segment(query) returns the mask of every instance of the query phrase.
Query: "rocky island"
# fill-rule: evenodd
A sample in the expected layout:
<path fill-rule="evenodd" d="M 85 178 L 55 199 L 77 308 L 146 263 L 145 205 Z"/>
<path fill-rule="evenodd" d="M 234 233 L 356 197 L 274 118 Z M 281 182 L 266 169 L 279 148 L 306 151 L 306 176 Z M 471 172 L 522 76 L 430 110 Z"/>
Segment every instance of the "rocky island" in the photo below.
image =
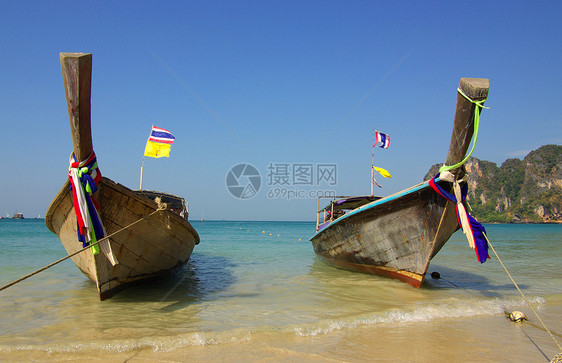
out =
<path fill-rule="evenodd" d="M 471 157 L 464 166 L 469 175 L 469 190 L 467 199 L 472 209 L 472 213 L 480 222 L 497 223 L 562 223 L 562 145 L 546 145 L 529 153 L 523 160 L 515 158 L 506 160 L 499 168 L 495 163 Z M 440 165 L 436 164 L 431 167 L 424 180 L 430 179 L 437 173 Z"/>

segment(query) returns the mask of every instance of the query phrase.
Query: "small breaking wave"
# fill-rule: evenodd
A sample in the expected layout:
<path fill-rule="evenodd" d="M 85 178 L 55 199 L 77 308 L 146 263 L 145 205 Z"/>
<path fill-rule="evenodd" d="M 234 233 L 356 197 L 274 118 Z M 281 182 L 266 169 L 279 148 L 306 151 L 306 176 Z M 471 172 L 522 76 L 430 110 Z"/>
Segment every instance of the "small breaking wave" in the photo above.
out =
<path fill-rule="evenodd" d="M 437 320 L 457 319 L 469 317 L 501 314 L 507 309 L 524 306 L 524 300 L 512 296 L 512 298 L 496 298 L 487 300 L 450 298 L 439 302 L 424 302 L 416 304 L 410 308 L 404 308 L 323 320 L 306 323 L 294 323 L 283 326 L 266 326 L 244 327 L 222 331 L 197 332 L 181 333 L 176 335 L 154 336 L 126 339 L 98 340 L 49 344 L 25 345 L 16 346 L 10 345 L 0 345 L 0 352 L 7 353 L 14 352 L 77 353 L 100 351 L 108 353 L 122 353 L 142 349 L 150 349 L 156 352 L 167 352 L 186 347 L 228 344 L 238 344 L 248 342 L 257 337 L 268 334 L 296 335 L 306 337 L 324 335 L 341 330 L 388 324 L 406 324 Z M 545 303 L 545 299 L 541 297 L 531 297 L 530 302 L 536 305 L 541 305 Z"/>
<path fill-rule="evenodd" d="M 383 312 L 370 314 L 366 314 L 346 319 L 330 320 L 319 323 L 310 324 L 293 328 L 294 332 L 300 336 L 313 336 L 327 334 L 339 330 L 382 324 L 397 323 L 405 324 L 429 321 L 440 319 L 454 319 L 478 316 L 502 314 L 508 308 L 526 306 L 524 300 L 515 298 L 485 300 L 477 299 L 471 300 L 452 298 L 450 300 L 437 303 L 423 304 L 419 304 L 410 310 L 400 310 Z M 541 297 L 534 297 L 528 300 L 535 304 L 545 304 L 545 299 Z"/>
<path fill-rule="evenodd" d="M 61 344 L 13 346 L 0 346 L 0 352 L 33 351 L 42 351 L 48 353 L 82 353 L 92 351 L 103 351 L 109 353 L 122 353 L 132 351 L 138 349 L 150 349 L 163 352 L 168 351 L 172 351 L 179 348 L 191 346 L 199 346 L 246 342 L 250 340 L 252 333 L 247 329 L 238 329 L 235 331 L 215 332 L 203 333 L 199 332 L 195 333 L 180 334 L 175 336 L 149 337 L 134 339 L 128 339 L 105 341 L 101 340 L 86 342 Z"/>

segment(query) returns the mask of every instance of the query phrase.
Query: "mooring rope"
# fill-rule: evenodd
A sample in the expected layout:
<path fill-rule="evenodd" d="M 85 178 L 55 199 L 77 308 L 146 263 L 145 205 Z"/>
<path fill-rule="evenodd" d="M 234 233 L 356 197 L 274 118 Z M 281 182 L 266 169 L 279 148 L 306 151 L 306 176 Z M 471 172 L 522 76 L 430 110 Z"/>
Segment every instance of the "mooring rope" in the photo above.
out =
<path fill-rule="evenodd" d="M 528 324 L 538 329 L 545 331 L 547 331 L 546 329 L 542 327 L 527 320 L 526 319 L 526 324 Z M 553 332 L 551 331 L 552 334 L 558 337 L 561 337 L 562 339 L 562 334 L 555 332 Z"/>
<path fill-rule="evenodd" d="M 35 275 L 68 259 L 84 251 L 88 250 L 92 246 L 104 241 L 129 228 L 141 221 L 147 219 L 158 212 L 166 209 L 167 207 L 165 203 L 159 203 L 157 209 L 148 215 L 141 218 L 134 222 L 107 236 L 89 244 L 89 245 L 81 249 L 58 260 L 35 271 L 1 287 L 0 286 L 0 291 L 8 288 Z"/>
<path fill-rule="evenodd" d="M 562 348 L 551 331 L 548 329 L 540 317 L 526 297 L 521 290 L 506 267 L 503 263 L 493 246 L 489 240 L 486 234 L 484 235 L 488 244 L 494 253 L 499 262 L 505 271 L 520 294 L 523 298 L 526 303 L 541 324 L 543 328 L 550 336 L 562 353 Z"/>

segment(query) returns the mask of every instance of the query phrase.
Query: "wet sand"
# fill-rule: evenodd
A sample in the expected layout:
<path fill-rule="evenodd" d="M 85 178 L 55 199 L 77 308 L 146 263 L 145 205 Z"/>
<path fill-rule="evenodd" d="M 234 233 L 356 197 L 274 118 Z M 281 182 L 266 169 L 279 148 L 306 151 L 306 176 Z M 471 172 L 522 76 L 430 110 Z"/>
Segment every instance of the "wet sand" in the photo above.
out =
<path fill-rule="evenodd" d="M 200 345 L 190 345 L 169 351 L 163 351 L 156 348 L 142 348 L 121 352 L 90 351 L 83 349 L 73 352 L 20 351 L 2 352 L 2 362 L 32 361 L 78 361 L 137 362 L 148 361 L 171 362 L 227 362 L 303 362 L 307 361 L 330 362 L 365 362 L 369 361 L 392 362 L 549 362 L 560 351 L 547 333 L 527 323 L 515 323 L 501 315 L 495 315 L 451 320 L 447 319 L 413 323 L 389 323 L 334 331 L 330 333 L 310 336 L 301 336 L 295 333 L 263 332 L 259 334 L 248 334 L 247 338 L 228 343 Z M 558 306 L 543 307 L 539 314 L 552 331 L 558 333 L 562 330 L 562 324 L 559 320 L 562 309 Z M 529 311 L 530 322 L 536 321 Z"/>

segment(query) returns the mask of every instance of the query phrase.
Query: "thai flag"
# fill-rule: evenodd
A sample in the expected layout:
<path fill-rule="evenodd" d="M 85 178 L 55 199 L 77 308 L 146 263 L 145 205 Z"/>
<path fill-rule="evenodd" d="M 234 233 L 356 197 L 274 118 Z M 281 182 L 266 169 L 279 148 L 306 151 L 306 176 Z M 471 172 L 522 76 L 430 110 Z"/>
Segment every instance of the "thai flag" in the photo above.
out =
<path fill-rule="evenodd" d="M 153 142 L 169 144 L 173 144 L 175 138 L 171 132 L 165 129 L 153 126 L 152 125 L 151 135 L 150 133 L 149 141 Z"/>
<path fill-rule="evenodd" d="M 375 142 L 373 146 L 374 147 L 378 146 L 379 147 L 387 149 L 389 147 L 390 143 L 390 136 L 387 134 L 382 133 L 377 131 L 375 131 Z"/>

